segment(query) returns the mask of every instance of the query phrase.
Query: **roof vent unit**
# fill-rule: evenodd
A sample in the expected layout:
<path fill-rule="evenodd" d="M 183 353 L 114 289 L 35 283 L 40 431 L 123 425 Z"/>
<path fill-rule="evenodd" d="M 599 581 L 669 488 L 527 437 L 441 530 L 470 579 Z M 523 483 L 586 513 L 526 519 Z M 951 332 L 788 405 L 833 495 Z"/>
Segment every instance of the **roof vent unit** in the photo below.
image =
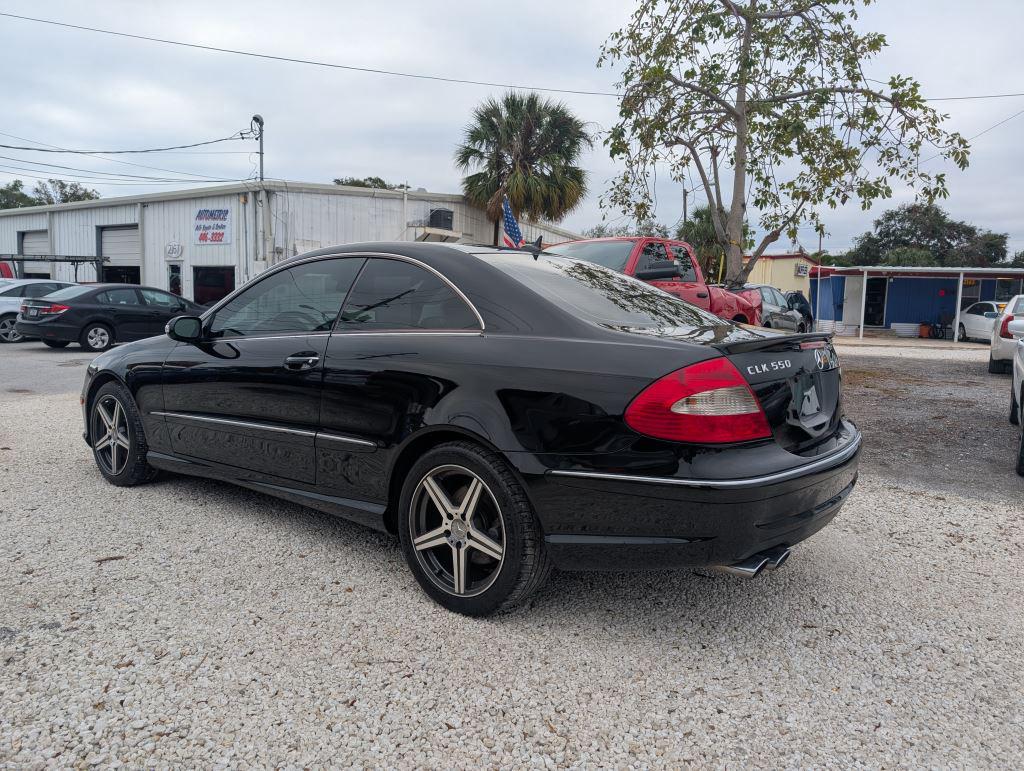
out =
<path fill-rule="evenodd" d="M 430 228 L 453 231 L 454 214 L 453 210 L 445 208 L 436 208 L 430 210 L 428 224 Z"/>

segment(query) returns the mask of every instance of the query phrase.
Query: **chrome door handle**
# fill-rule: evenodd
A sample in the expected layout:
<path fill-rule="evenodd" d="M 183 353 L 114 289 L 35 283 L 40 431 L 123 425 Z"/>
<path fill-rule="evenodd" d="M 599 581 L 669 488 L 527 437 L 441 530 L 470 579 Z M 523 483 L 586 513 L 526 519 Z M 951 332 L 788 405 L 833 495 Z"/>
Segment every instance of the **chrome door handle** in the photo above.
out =
<path fill-rule="evenodd" d="M 284 361 L 284 365 L 286 369 L 294 371 L 299 371 L 312 369 L 320 362 L 320 356 L 314 353 L 312 354 L 298 354 L 286 357 Z"/>

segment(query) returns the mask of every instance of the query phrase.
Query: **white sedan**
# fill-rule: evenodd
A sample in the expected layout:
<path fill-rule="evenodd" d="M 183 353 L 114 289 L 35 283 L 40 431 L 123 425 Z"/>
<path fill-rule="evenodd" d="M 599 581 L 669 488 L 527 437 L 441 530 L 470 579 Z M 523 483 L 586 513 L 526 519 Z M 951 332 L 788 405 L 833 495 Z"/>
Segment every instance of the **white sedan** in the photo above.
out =
<path fill-rule="evenodd" d="M 1008 329 L 1008 324 L 1017 319 L 1024 319 L 1024 294 L 1015 296 L 1008 301 L 1004 310 L 995 321 L 991 334 L 990 358 L 988 368 L 989 373 L 1004 373 L 1010 370 L 1016 347 L 1016 342 L 1013 335 Z"/>
<path fill-rule="evenodd" d="M 986 342 L 990 340 L 994 325 L 1001 312 L 1005 309 L 1007 303 L 992 301 L 981 301 L 973 304 L 961 312 L 960 321 L 957 337 L 957 341 L 977 340 Z"/>
<path fill-rule="evenodd" d="M 1016 464 L 1016 470 L 1019 475 L 1024 476 L 1024 319 L 1012 321 L 1008 324 L 1008 331 L 1016 338 L 1015 351 L 1012 366 L 1013 379 L 1011 390 L 1011 399 L 1010 422 L 1021 427 Z"/>
<path fill-rule="evenodd" d="M 0 343 L 14 343 L 22 340 L 23 336 L 15 331 L 15 322 L 23 299 L 41 297 L 57 290 L 73 285 L 72 283 L 47 279 L 0 279 Z"/>

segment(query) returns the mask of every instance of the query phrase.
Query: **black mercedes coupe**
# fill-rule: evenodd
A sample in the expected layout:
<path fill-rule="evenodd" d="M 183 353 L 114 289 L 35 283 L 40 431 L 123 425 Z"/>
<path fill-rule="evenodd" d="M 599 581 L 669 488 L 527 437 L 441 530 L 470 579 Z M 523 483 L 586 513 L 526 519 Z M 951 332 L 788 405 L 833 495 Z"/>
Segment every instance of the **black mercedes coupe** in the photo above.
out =
<path fill-rule="evenodd" d="M 103 477 L 118 486 L 150 481 L 161 470 L 225 480 L 398 534 L 407 562 L 426 593 L 450 610 L 477 616 L 520 603 L 557 569 L 655 569 L 701 565 L 748 577 L 782 565 L 791 548 L 835 517 L 856 483 L 861 434 L 842 414 L 840 365 L 827 335 L 788 335 L 726 322 L 647 284 L 590 263 L 535 251 L 404 242 L 361 244 L 318 250 L 277 264 L 199 316 L 176 316 L 163 335 L 124 345 L 94 359 L 81 393 L 88 441 Z"/>

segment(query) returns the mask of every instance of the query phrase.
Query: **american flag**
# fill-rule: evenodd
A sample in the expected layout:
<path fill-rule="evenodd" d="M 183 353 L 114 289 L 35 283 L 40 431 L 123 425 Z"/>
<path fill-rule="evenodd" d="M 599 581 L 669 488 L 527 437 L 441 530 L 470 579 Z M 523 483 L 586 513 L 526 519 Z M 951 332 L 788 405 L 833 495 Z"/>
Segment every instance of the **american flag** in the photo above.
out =
<path fill-rule="evenodd" d="M 518 224 L 513 214 L 507 195 L 503 200 L 504 240 L 505 245 L 510 247 L 517 248 L 523 246 L 525 242 Z"/>

